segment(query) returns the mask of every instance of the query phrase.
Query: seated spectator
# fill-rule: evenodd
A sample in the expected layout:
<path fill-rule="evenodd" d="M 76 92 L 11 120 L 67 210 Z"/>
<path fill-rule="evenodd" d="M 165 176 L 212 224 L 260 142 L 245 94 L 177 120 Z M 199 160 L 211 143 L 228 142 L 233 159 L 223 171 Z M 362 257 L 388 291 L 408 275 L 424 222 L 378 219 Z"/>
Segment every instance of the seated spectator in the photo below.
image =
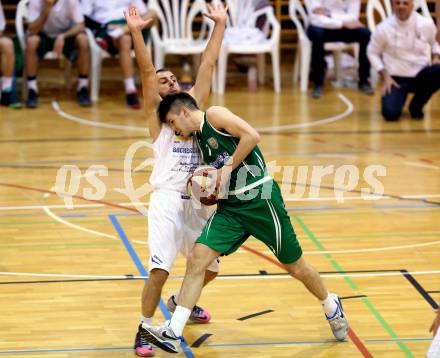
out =
<path fill-rule="evenodd" d="M 359 43 L 359 79 L 358 86 L 359 90 L 367 94 L 374 94 L 369 82 L 370 70 L 370 64 L 367 57 L 366 50 L 371 34 L 369 30 L 359 21 L 361 0 L 306 0 L 306 5 L 310 19 L 310 24 L 307 30 L 307 34 L 312 44 L 312 58 L 311 65 L 313 76 L 314 87 L 312 91 L 312 98 L 318 98 L 322 96 L 325 73 L 324 44 L 327 42 L 341 42 L 350 43 L 355 42 Z"/>
<path fill-rule="evenodd" d="M 3 35 L 3 31 L 4 31 L 6 27 L 6 23 L 1 1 L 0 2 L 0 67 L 0 71 L 2 76 L 0 80 L 1 82 L 1 102 L 0 102 L 2 106 L 9 106 L 12 104 L 13 76 L 15 58 L 14 55 L 14 48 L 13 43 L 11 39 Z"/>
<path fill-rule="evenodd" d="M 97 42 L 101 47 L 112 55 L 119 54 L 119 59 L 122 70 L 126 96 L 126 101 L 128 106 L 134 109 L 140 108 L 134 77 L 134 69 L 133 60 L 131 56 L 132 40 L 124 18 L 124 12 L 131 6 L 136 6 L 144 19 L 151 18 L 155 18 L 154 12 L 147 10 L 145 3 L 141 0 L 109 0 L 105 1 L 99 0 L 82 0 L 82 4 L 83 12 L 88 22 L 95 25 L 90 27 L 94 30 Z"/>
<path fill-rule="evenodd" d="M 368 47 L 368 55 L 371 62 L 383 78 L 382 97 L 382 115 L 388 121 L 395 121 L 399 119 L 408 93 L 413 91 L 414 95 L 409 105 L 410 116 L 414 119 L 424 119 L 423 108 L 430 98 L 440 87 L 440 47 L 436 40 L 436 26 L 431 18 L 426 18 L 414 11 L 414 5 L 413 0 L 392 0 L 393 15 L 379 24 Z M 433 65 L 430 65 L 431 53 L 433 54 Z"/>
<path fill-rule="evenodd" d="M 90 62 L 90 51 L 87 37 L 84 31 L 84 17 L 81 10 L 79 0 L 30 0 L 27 17 L 28 23 L 28 35 L 26 41 L 26 49 L 25 53 L 28 90 L 28 96 L 26 104 L 28 108 L 36 108 L 38 105 L 38 96 L 37 75 L 39 59 L 42 59 L 47 52 L 54 51 L 60 58 L 63 54 L 69 61 L 73 62 L 77 60 L 78 64 L 79 78 L 77 90 L 77 97 L 78 103 L 82 106 L 89 106 L 91 102 L 88 91 Z"/>

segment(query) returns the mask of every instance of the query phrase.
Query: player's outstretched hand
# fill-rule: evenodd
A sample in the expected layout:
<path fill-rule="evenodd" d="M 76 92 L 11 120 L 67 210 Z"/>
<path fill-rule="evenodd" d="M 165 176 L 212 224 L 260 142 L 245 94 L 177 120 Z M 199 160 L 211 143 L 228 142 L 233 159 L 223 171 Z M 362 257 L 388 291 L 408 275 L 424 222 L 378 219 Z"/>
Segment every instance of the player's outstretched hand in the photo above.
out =
<path fill-rule="evenodd" d="M 207 4 L 208 12 L 202 14 L 217 23 L 226 23 L 227 19 L 227 11 L 228 7 L 226 5 L 226 7 L 220 2 L 221 3 L 211 4 Z"/>
<path fill-rule="evenodd" d="M 124 11 L 124 14 L 127 24 L 128 27 L 131 32 L 138 32 L 142 31 L 142 30 L 147 27 L 152 25 L 153 19 L 149 19 L 145 20 L 140 16 L 137 7 L 133 6 L 131 6 L 128 11 L 128 13 Z"/>

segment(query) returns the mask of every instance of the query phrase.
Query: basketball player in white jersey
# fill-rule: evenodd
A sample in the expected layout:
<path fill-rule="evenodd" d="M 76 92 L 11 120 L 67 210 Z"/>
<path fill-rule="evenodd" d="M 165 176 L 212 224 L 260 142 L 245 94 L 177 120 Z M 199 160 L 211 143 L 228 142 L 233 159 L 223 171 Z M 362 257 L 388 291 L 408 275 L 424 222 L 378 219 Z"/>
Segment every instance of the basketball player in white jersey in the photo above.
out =
<path fill-rule="evenodd" d="M 195 209 L 186 193 L 186 184 L 189 177 L 201 161 L 197 145 L 193 139 L 178 137 L 168 125 L 161 123 L 156 113 L 159 104 L 163 97 L 171 93 L 181 91 L 175 75 L 171 71 L 164 69 L 156 72 L 145 46 L 141 30 L 150 24 L 151 20 L 143 20 L 135 7 L 131 7 L 126 15 L 127 24 L 132 35 L 138 65 L 140 69 L 143 91 L 144 103 L 150 134 L 153 140 L 154 155 L 156 160 L 150 179 L 155 191 L 151 194 L 148 215 L 148 242 L 150 250 L 149 276 L 142 293 L 142 308 L 141 325 L 151 325 L 153 316 L 160 299 L 162 288 L 167 279 L 178 252 L 180 251 L 187 256 L 210 215 L 206 207 Z M 203 15 L 215 21 L 215 26 L 202 57 L 195 84 L 188 92 L 195 98 L 200 106 L 209 97 L 214 67 L 219 54 L 227 18 L 227 10 L 219 3 L 218 5 L 208 5 L 208 13 Z M 138 330 L 134 346 L 137 356 L 154 356 L 154 349 Z M 210 313 L 198 306 L 194 306 L 190 319 L 195 323 L 207 323 L 210 319 Z M 216 259 L 208 268 L 205 275 L 205 285 L 216 277 L 220 265 Z M 171 295 L 167 306 L 172 313 L 177 305 L 177 298 Z"/>

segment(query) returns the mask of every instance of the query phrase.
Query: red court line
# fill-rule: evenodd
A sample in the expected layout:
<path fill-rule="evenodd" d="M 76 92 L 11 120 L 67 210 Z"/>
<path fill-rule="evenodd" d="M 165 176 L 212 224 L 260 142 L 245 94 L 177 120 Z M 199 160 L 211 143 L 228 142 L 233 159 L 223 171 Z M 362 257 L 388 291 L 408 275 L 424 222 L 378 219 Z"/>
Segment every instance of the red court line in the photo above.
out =
<path fill-rule="evenodd" d="M 428 159 L 422 158 L 419 159 L 419 160 L 427 163 L 431 163 L 432 165 L 433 161 Z"/>
<path fill-rule="evenodd" d="M 365 358 L 373 358 L 372 354 L 371 354 L 363 343 L 355 333 L 351 327 L 350 326 L 348 334 L 350 338 L 355 345 Z"/>
<path fill-rule="evenodd" d="M 85 201 L 89 202 L 102 204 L 108 206 L 117 208 L 127 210 L 138 213 L 140 213 L 138 210 L 128 207 L 101 200 L 90 200 L 78 195 L 72 195 L 72 197 Z M 47 193 L 59 196 L 56 192 L 49 190 L 42 189 L 26 186 L 16 184 L 4 183 L 0 182 L 0 186 L 12 187 L 13 188 L 22 189 L 30 191 L 34 191 L 43 193 Z"/>
<path fill-rule="evenodd" d="M 363 343 L 358 337 L 350 327 L 348 335 L 357 348 L 362 354 L 366 358 L 371 358 L 373 357 Z M 241 248 L 258 256 L 270 262 L 284 270 L 286 270 L 284 266 L 281 263 L 269 256 L 245 245 L 242 245 Z M 116 204 L 110 202 L 98 200 L 90 200 L 78 195 L 72 195 L 72 197 L 85 201 L 103 204 L 104 205 L 121 209 L 127 210 L 138 213 L 137 209 L 134 209 Z M 49 190 L 42 189 L 25 186 L 16 184 L 4 183 L 0 182 L 0 186 L 4 186 L 9 187 L 26 190 L 52 194 L 57 195 L 57 193 Z"/>
<path fill-rule="evenodd" d="M 350 326 L 348 334 L 351 340 L 357 348 L 365 358 L 373 358 L 372 354 L 371 354 L 363 343 L 356 334 Z M 258 256 L 270 262 L 283 269 L 284 270 L 286 270 L 284 266 L 279 262 L 271 257 L 266 255 L 265 254 L 260 252 L 245 245 L 242 245 L 241 248 Z"/>

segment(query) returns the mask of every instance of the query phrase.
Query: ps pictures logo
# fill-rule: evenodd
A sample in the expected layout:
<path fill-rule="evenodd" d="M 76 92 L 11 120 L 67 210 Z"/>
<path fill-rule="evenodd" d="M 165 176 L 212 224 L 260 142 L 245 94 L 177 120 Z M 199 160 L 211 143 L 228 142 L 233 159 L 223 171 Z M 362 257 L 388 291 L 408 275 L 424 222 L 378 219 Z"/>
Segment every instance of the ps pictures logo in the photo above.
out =
<path fill-rule="evenodd" d="M 147 214 L 146 196 L 154 190 L 153 186 L 149 183 L 149 175 L 156 161 L 151 157 L 152 151 L 152 143 L 145 141 L 137 141 L 128 148 L 123 163 L 123 177 L 117 180 L 113 177 L 109 179 L 109 172 L 122 170 L 118 168 L 110 169 L 102 164 L 89 166 L 83 174 L 80 168 L 76 165 L 64 165 L 58 170 L 54 189 L 58 196 L 63 199 L 65 206 L 69 209 L 73 209 L 73 200 L 76 196 L 92 201 L 103 200 L 108 191 L 106 183 L 102 179 L 107 178 L 107 182 L 123 183 L 123 188 L 115 187 L 112 190 L 126 196 L 132 205 L 143 215 Z M 356 192 L 361 194 L 361 198 L 365 200 L 376 200 L 382 198 L 385 192 L 383 184 L 378 178 L 386 176 L 386 168 L 381 165 L 371 165 L 361 168 L 354 165 L 344 165 L 337 167 L 333 165 L 325 166 L 316 165 L 312 166 L 277 166 L 275 161 L 267 163 L 266 175 L 277 179 L 279 183 L 284 196 L 292 201 L 304 199 L 317 200 L 322 196 L 320 189 L 333 191 L 333 199 L 339 203 L 345 202 L 346 194 Z M 225 188 L 226 193 L 239 190 L 246 184 L 249 175 L 262 175 L 257 167 L 253 169 L 248 166 L 237 173 L 236 188 Z M 227 153 L 218 157 L 222 159 L 217 163 L 211 163 L 212 167 L 227 169 L 226 163 L 230 158 Z M 255 190 L 237 197 L 241 200 L 250 200 L 257 194 Z M 270 197 L 272 181 L 266 181 L 262 191 Z M 210 147 L 218 149 L 218 141 L 211 137 L 208 141 Z M 323 177 L 327 177 L 327 184 L 330 179 L 333 185 L 322 185 Z M 185 175 L 191 175 L 192 170 L 188 170 Z M 132 174 L 141 174 L 134 178 Z M 88 183 L 80 186 L 84 180 Z M 194 169 L 200 164 L 194 164 Z M 327 201 L 329 196 L 325 195 Z"/>

